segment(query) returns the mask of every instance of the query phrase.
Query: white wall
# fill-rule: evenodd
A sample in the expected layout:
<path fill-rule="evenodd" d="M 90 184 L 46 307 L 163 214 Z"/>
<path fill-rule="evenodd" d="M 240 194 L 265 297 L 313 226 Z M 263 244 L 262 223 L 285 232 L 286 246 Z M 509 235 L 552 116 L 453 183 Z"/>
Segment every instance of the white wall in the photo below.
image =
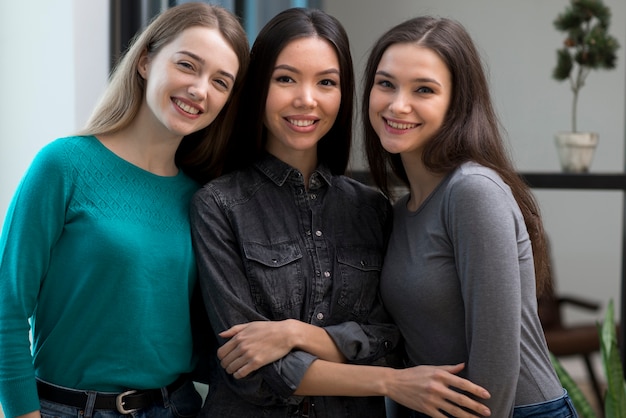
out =
<path fill-rule="evenodd" d="M 55 138 L 73 133 L 84 123 L 108 80 L 108 0 L 54 0 L 9 1 L 3 0 L 0 4 L 0 53 L 2 60 L 0 67 L 0 90 L 4 96 L 0 103 L 0 219 L 3 220 L 7 208 L 18 183 L 37 151 Z M 0 418 L 4 415 L 0 407 Z"/>
<path fill-rule="evenodd" d="M 343 22 L 350 37 L 357 75 L 361 74 L 368 50 L 375 39 L 391 26 L 416 15 L 428 14 L 455 18 L 465 25 L 482 51 L 488 67 L 496 106 L 509 137 L 514 158 L 521 171 L 559 171 L 558 159 L 552 137 L 556 131 L 569 129 L 570 119 L 571 95 L 567 84 L 554 81 L 551 77 L 557 49 L 562 44 L 562 34 L 553 28 L 552 21 L 568 5 L 568 0 L 473 0 L 469 1 L 447 0 L 325 0 L 324 5 L 326 10 Z M 552 244 L 558 287 L 561 291 L 586 296 L 605 303 L 612 297 L 619 304 L 621 261 L 622 192 L 600 191 L 565 191 L 536 189 Z M 581 94 L 579 106 L 579 128 L 600 132 L 600 144 L 591 167 L 591 172 L 620 172 L 624 169 L 625 117 L 625 95 L 626 3 L 622 0 L 604 0 L 613 12 L 612 31 L 622 46 L 618 52 L 618 69 L 611 71 L 598 71 L 591 74 Z M 580 317 L 577 312 L 568 312 L 571 321 Z M 357 158 L 354 167 L 364 167 L 364 161 Z"/>
<path fill-rule="evenodd" d="M 4 98 L 0 102 L 0 218 L 3 218 L 15 188 L 36 152 L 44 145 L 58 137 L 71 134 L 84 123 L 107 82 L 108 66 L 108 0 L 91 0 L 87 2 L 79 0 L 35 0 L 31 1 L 0 1 L 0 52 L 2 59 L 0 70 L 0 89 Z"/>

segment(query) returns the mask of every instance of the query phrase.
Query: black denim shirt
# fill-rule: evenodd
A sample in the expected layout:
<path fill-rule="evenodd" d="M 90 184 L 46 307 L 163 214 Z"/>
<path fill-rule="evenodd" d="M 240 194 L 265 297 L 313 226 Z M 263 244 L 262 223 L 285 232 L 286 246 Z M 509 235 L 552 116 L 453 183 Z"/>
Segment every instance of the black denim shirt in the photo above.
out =
<path fill-rule="evenodd" d="M 333 176 L 325 167 L 319 167 L 311 177 L 307 192 L 300 172 L 269 154 L 253 167 L 215 179 L 197 192 L 192 201 L 191 215 L 193 236 L 200 276 L 200 284 L 212 327 L 218 333 L 236 324 L 259 320 L 279 320 L 293 318 L 322 327 L 327 331 L 349 362 L 371 364 L 389 354 L 398 343 L 399 334 L 382 305 L 379 295 L 379 278 L 392 215 L 388 201 L 377 191 L 345 176 Z M 301 416 L 303 405 L 310 401 L 310 417 L 384 417 L 383 398 L 313 397 L 305 399 L 292 395 L 307 369 L 315 359 L 313 355 L 300 351 L 293 351 L 282 359 L 264 367 L 244 379 L 236 380 L 219 367 L 212 380 L 203 415 L 219 417 L 265 416 L 270 417 Z M 219 344 L 226 342 L 218 337 Z"/>

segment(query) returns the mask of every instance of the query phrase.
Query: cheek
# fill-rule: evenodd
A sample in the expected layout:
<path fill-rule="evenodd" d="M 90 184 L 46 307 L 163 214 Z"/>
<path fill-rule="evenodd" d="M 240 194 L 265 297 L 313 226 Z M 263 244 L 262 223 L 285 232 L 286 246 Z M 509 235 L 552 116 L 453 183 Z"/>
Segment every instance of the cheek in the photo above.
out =
<path fill-rule="evenodd" d="M 339 110 L 341 106 L 341 96 L 340 94 L 331 99 L 329 106 L 330 114 L 333 115 L 333 118 L 336 118 L 339 112 Z"/>
<path fill-rule="evenodd" d="M 378 120 L 378 116 L 379 108 L 380 104 L 377 96 L 375 93 L 371 93 L 369 99 L 369 104 L 368 115 L 370 122 L 373 126 Z"/>

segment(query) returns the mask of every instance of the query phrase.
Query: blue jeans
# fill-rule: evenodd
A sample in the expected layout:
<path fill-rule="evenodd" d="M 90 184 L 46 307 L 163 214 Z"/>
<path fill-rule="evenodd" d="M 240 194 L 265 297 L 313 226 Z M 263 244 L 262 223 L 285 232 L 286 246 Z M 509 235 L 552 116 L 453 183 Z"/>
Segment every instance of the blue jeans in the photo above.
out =
<path fill-rule="evenodd" d="M 530 405 L 518 406 L 514 408 L 513 418 L 539 418 L 543 417 L 560 418 L 578 418 L 578 415 L 569 396 L 564 389 L 564 395 L 561 397 L 553 400 Z"/>
<path fill-rule="evenodd" d="M 192 382 L 188 381 L 175 391 L 164 396 L 164 405 L 153 405 L 148 408 L 133 412 L 130 415 L 135 418 L 180 418 L 195 417 L 201 409 L 202 399 Z M 42 418 L 117 418 L 128 417 L 128 415 L 123 415 L 115 410 L 100 410 L 93 409 L 93 403 L 97 392 L 88 392 L 89 396 L 87 404 L 84 408 L 78 408 L 48 401 L 43 399 L 40 400 Z"/>
<path fill-rule="evenodd" d="M 564 388 L 564 393 L 562 397 L 552 400 L 530 405 L 516 406 L 513 411 L 513 418 L 578 418 L 578 415 L 567 393 Z M 429 416 L 416 411 L 411 411 L 389 399 L 386 398 L 387 416 L 391 418 L 426 418 Z"/>

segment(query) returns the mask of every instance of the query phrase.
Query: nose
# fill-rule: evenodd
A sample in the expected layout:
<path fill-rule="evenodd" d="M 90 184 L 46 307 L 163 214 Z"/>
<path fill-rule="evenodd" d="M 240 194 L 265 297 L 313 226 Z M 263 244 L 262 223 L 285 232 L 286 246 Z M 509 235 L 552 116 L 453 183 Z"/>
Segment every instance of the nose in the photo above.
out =
<path fill-rule="evenodd" d="M 192 99 L 197 100 L 202 100 L 206 98 L 208 90 L 208 82 L 203 80 L 198 80 L 188 86 L 187 92 Z"/>
<path fill-rule="evenodd" d="M 298 94 L 294 101 L 294 106 L 298 108 L 313 108 L 317 106 L 317 102 L 315 98 L 314 88 L 307 86 L 303 86 L 298 90 Z"/>
<path fill-rule="evenodd" d="M 405 114 L 410 112 L 411 108 L 409 98 L 407 97 L 407 93 L 401 92 L 403 91 L 398 91 L 393 97 L 391 102 L 389 104 L 389 109 L 392 113 L 397 114 Z"/>

